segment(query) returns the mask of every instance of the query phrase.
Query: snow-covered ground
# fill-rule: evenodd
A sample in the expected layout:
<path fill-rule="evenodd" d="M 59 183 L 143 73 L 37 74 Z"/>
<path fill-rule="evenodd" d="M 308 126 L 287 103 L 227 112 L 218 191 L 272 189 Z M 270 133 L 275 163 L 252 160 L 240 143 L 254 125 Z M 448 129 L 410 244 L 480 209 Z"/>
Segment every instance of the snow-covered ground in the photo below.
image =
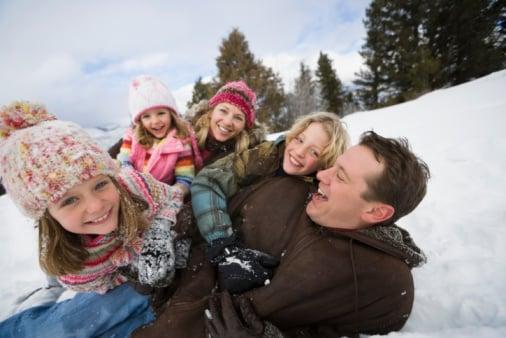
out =
<path fill-rule="evenodd" d="M 372 129 L 385 136 L 408 138 L 413 148 L 430 166 L 432 175 L 427 196 L 415 212 L 398 222 L 410 231 L 419 246 L 425 250 L 429 260 L 428 264 L 413 271 L 416 285 L 416 298 L 412 315 L 402 332 L 392 333 L 388 337 L 506 337 L 506 207 L 506 91 L 506 69 L 462 85 L 433 92 L 407 103 L 378 110 L 353 114 L 345 118 L 353 140 L 357 141 L 361 132 Z M 4 196 L 0 198 L 1 229 L 0 234 L 0 268 L 3 276 L 0 280 L 0 319 L 7 316 L 17 295 L 41 285 L 44 278 L 37 265 L 36 238 L 32 222 L 21 216 L 8 197 Z M 105 146 L 111 145 L 121 134 L 116 133 L 111 137 L 102 131 L 93 130 L 93 134 Z"/>

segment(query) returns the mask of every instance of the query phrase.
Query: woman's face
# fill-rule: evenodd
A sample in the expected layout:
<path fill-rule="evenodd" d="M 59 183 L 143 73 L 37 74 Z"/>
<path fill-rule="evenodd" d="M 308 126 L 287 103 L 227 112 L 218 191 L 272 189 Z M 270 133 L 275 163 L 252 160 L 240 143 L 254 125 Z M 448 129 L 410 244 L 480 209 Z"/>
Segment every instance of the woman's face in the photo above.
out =
<path fill-rule="evenodd" d="M 320 156 L 329 143 L 329 139 L 321 123 L 313 122 L 306 129 L 296 136 L 286 145 L 283 160 L 283 170 L 290 175 L 307 175 L 315 172 L 319 169 L 320 161 L 319 162 Z"/>
<path fill-rule="evenodd" d="M 99 235 L 105 235 L 117 229 L 119 217 L 120 195 L 110 177 L 103 175 L 99 175 L 75 186 L 67 191 L 60 200 L 55 203 L 49 203 L 48 210 L 51 216 L 66 230 L 72 233 L 80 234 Z"/>
<path fill-rule="evenodd" d="M 167 134 L 171 127 L 171 114 L 169 109 L 165 108 L 152 108 L 143 113 L 139 119 L 140 122 L 147 131 L 154 137 L 158 139 L 164 138 Z"/>
<path fill-rule="evenodd" d="M 240 109 L 233 105 L 225 102 L 215 105 L 211 113 L 210 120 L 210 129 L 212 137 L 217 141 L 221 142 L 225 142 L 237 136 L 245 127 L 246 123 L 245 114 Z"/>

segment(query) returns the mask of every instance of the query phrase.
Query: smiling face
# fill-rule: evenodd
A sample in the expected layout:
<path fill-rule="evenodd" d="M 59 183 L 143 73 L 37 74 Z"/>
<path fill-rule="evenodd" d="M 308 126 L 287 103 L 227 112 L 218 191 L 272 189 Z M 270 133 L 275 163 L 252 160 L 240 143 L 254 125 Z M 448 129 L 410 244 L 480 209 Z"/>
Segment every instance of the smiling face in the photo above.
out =
<path fill-rule="evenodd" d="M 49 204 L 48 209 L 51 216 L 66 230 L 72 233 L 80 234 L 99 235 L 105 235 L 115 230 L 118 226 L 120 199 L 119 193 L 110 177 L 103 175 L 98 175 L 68 190 L 58 202 Z"/>
<path fill-rule="evenodd" d="M 370 220 L 371 212 L 376 212 L 384 207 L 383 203 L 367 201 L 362 197 L 368 189 L 368 182 L 379 176 L 383 170 L 383 164 L 376 160 L 372 151 L 363 146 L 353 146 L 338 157 L 334 166 L 328 169 L 318 172 L 317 176 L 319 183 L 318 193 L 313 194 L 312 198 L 306 209 L 307 214 L 316 223 L 324 227 L 344 229 L 357 229 L 365 227 L 371 224 Z"/>
<path fill-rule="evenodd" d="M 146 111 L 140 116 L 139 121 L 148 132 L 154 137 L 158 139 L 164 138 L 167 134 L 171 127 L 171 111 L 167 108 L 153 108 Z"/>
<path fill-rule="evenodd" d="M 320 165 L 320 155 L 328 145 L 329 140 L 328 136 L 321 123 L 313 122 L 303 131 L 288 142 L 285 148 L 283 160 L 283 170 L 290 175 L 308 175 L 318 170 Z"/>
<path fill-rule="evenodd" d="M 239 108 L 231 104 L 223 102 L 216 105 L 211 112 L 210 123 L 210 131 L 215 140 L 221 142 L 225 142 L 237 136 L 241 131 L 245 129 L 246 122 L 245 115 Z"/>

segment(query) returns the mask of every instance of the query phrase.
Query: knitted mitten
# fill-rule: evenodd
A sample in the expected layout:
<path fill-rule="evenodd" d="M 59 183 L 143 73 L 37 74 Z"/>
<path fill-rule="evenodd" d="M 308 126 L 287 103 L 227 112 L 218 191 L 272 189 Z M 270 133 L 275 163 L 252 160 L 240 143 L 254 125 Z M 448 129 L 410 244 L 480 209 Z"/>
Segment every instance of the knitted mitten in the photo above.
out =
<path fill-rule="evenodd" d="M 171 232 L 172 222 L 164 218 L 154 218 L 149 229 L 144 234 L 143 246 L 137 262 L 138 280 L 142 284 L 158 287 L 167 286 L 173 280 L 175 269 L 175 258 L 173 234 Z"/>

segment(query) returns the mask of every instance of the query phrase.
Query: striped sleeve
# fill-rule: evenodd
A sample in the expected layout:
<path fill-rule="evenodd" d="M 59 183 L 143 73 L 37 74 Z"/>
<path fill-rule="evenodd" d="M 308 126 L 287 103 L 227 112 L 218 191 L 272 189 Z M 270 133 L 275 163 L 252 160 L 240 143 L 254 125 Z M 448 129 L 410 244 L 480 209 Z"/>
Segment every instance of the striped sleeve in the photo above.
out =
<path fill-rule="evenodd" d="M 195 169 L 193 153 L 192 148 L 190 143 L 185 143 L 184 147 L 184 151 L 179 154 L 179 157 L 175 165 L 174 173 L 176 182 L 184 185 L 189 188 L 190 188 L 192 182 L 195 175 Z"/>
<path fill-rule="evenodd" d="M 132 141 L 131 132 L 129 129 L 126 134 L 125 134 L 123 138 L 123 142 L 121 145 L 120 150 L 116 158 L 119 162 L 121 166 L 128 165 L 133 165 L 130 159 L 132 145 Z"/>

